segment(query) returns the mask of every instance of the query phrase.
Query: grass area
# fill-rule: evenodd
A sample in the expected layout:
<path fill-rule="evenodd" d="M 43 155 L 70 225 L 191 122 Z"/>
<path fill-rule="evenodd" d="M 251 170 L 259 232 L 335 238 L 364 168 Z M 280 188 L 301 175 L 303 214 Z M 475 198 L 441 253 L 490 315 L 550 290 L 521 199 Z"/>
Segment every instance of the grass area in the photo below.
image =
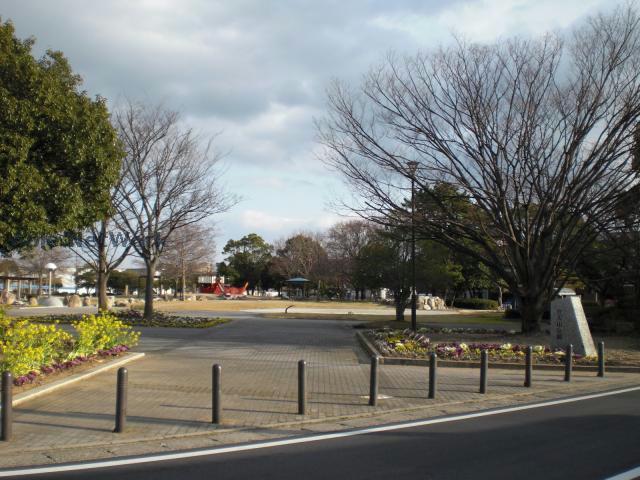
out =
<path fill-rule="evenodd" d="M 285 308 L 292 305 L 302 308 L 331 309 L 355 309 L 359 308 L 372 309 L 377 309 L 384 311 L 389 308 L 380 304 L 371 302 L 328 301 L 298 300 L 264 299 L 251 299 L 253 298 L 231 300 L 219 299 L 215 299 L 196 301 L 172 301 L 168 302 L 162 301 L 158 301 L 154 302 L 154 308 L 160 311 L 172 312 L 187 311 L 239 311 L 253 309 L 269 309 L 280 308 L 284 311 Z"/>

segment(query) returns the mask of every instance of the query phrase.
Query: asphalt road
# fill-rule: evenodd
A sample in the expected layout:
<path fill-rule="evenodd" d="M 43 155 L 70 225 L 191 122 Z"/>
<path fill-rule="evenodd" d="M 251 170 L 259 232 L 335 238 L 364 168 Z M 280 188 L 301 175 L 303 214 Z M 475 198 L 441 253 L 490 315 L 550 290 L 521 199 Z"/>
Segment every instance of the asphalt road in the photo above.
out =
<path fill-rule="evenodd" d="M 92 470 L 30 476 L 30 478 L 71 479 L 277 479 L 281 480 L 344 479 L 496 479 L 603 479 L 640 466 L 640 390 L 629 393 L 546 407 L 418 427 L 305 443 L 176 460 Z"/>

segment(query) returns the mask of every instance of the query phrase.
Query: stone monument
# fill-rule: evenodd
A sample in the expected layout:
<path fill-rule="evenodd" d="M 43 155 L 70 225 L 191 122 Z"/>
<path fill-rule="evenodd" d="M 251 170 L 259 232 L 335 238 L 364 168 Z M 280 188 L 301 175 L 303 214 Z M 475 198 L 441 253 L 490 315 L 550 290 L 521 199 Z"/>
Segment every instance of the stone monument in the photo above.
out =
<path fill-rule="evenodd" d="M 569 344 L 573 345 L 574 353 L 587 356 L 591 356 L 596 355 L 596 350 L 582 306 L 580 297 L 576 295 L 570 295 L 558 298 L 551 302 L 551 347 L 558 348 L 564 348 Z"/>

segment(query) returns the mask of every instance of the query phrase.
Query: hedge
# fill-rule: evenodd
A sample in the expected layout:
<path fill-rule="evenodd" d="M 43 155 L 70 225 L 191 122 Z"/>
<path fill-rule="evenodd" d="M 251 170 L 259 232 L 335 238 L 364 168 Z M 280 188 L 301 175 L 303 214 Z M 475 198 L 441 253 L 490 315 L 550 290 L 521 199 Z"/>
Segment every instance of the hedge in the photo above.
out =
<path fill-rule="evenodd" d="M 477 298 L 462 298 L 454 300 L 454 307 L 459 308 L 467 309 L 484 310 L 494 310 L 498 309 L 498 302 L 494 300 L 489 299 Z"/>

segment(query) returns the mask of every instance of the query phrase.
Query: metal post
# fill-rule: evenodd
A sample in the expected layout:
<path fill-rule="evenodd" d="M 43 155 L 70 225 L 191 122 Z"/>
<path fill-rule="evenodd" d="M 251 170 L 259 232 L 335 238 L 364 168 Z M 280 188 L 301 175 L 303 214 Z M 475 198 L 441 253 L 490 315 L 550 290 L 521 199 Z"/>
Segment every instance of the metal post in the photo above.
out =
<path fill-rule="evenodd" d="M 565 371 L 564 382 L 570 382 L 571 380 L 572 367 L 573 347 L 570 343 L 566 348 L 565 355 Z"/>
<path fill-rule="evenodd" d="M 527 346 L 525 351 L 526 355 L 525 376 L 524 387 L 532 387 L 532 346 Z"/>
<path fill-rule="evenodd" d="M 481 355 L 481 359 L 480 382 L 480 393 L 485 394 L 487 389 L 488 359 L 488 353 L 486 350 L 482 350 Z"/>
<path fill-rule="evenodd" d="M 1 417 L 1 431 L 0 440 L 5 441 L 10 441 L 12 434 L 12 396 L 13 378 L 11 372 L 6 371 L 2 373 L 2 393 L 1 400 L 2 404 Z"/>
<path fill-rule="evenodd" d="M 219 424 L 221 420 L 221 366 L 218 364 L 214 364 L 212 368 L 212 424 Z"/>
<path fill-rule="evenodd" d="M 116 414 L 114 433 L 121 433 L 124 431 L 126 423 L 127 397 L 128 371 L 125 367 L 118 368 L 117 378 Z"/>
<path fill-rule="evenodd" d="M 412 171 L 411 188 L 411 240 L 412 278 L 412 289 L 411 312 L 411 327 L 414 332 L 417 330 L 417 318 L 416 279 L 416 250 L 415 227 L 415 166 Z"/>
<path fill-rule="evenodd" d="M 306 411 L 306 386 L 305 371 L 306 363 L 303 359 L 298 362 L 298 415 L 304 415 Z"/>
<path fill-rule="evenodd" d="M 602 341 L 598 343 L 598 372 L 597 376 L 600 377 L 604 377 L 605 375 L 605 359 L 604 342 Z"/>
<path fill-rule="evenodd" d="M 429 388 L 428 399 L 434 399 L 436 394 L 437 382 L 437 357 L 436 353 L 430 353 L 429 374 Z"/>
<path fill-rule="evenodd" d="M 370 385 L 369 406 L 377 406 L 378 390 L 378 376 L 379 356 L 375 355 L 371 357 L 370 364 Z"/>

